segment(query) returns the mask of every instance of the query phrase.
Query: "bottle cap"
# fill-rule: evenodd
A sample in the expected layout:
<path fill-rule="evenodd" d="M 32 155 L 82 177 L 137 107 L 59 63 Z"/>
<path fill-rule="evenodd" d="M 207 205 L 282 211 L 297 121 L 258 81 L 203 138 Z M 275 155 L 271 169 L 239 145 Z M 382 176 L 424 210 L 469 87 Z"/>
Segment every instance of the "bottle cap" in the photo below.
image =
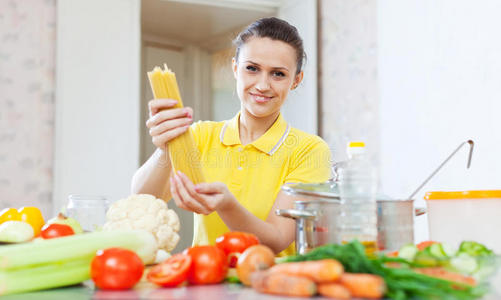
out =
<path fill-rule="evenodd" d="M 347 148 L 347 154 L 350 156 L 354 155 L 363 154 L 365 153 L 365 143 L 360 141 L 351 141 L 353 142 L 349 142 Z"/>
<path fill-rule="evenodd" d="M 360 141 L 352 141 L 348 143 L 348 147 L 365 147 L 365 143 Z"/>

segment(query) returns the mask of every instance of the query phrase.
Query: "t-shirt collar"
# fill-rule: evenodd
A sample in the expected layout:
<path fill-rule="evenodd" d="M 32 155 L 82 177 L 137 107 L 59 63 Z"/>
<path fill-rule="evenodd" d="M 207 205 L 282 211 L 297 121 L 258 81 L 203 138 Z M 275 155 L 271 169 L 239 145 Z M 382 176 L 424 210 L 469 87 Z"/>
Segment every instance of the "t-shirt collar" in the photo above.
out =
<path fill-rule="evenodd" d="M 271 127 L 260 137 L 255 141 L 251 143 L 254 147 L 269 155 L 273 155 L 278 149 L 284 141 L 290 131 L 290 125 L 285 121 L 280 113 L 277 119 Z M 233 118 L 225 122 L 221 131 L 220 138 L 222 143 L 228 146 L 241 144 L 239 136 L 239 122 L 240 112 Z"/>

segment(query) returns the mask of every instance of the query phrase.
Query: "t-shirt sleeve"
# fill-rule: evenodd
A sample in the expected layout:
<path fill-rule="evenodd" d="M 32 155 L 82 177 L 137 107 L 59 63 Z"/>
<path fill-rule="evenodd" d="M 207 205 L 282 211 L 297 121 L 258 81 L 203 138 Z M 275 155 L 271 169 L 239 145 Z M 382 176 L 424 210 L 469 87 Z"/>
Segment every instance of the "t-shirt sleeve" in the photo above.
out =
<path fill-rule="evenodd" d="M 206 131 L 207 130 L 203 130 L 204 121 L 197 121 L 190 126 L 190 130 L 196 146 L 199 150 L 200 152 L 201 150 L 201 149 L 202 141 L 207 138 L 203 136 Z"/>
<path fill-rule="evenodd" d="M 291 158 L 290 163 L 289 172 L 285 178 L 285 183 L 309 183 L 324 182 L 332 177 L 331 164 L 332 163 L 331 156 L 331 152 L 326 142 L 316 136 L 307 141 Z"/>

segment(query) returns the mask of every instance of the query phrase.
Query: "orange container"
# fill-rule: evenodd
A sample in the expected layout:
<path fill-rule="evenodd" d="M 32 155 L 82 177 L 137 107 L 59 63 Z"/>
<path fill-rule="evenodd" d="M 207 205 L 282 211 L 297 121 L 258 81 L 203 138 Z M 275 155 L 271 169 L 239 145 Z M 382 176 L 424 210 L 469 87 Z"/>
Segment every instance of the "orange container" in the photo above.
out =
<path fill-rule="evenodd" d="M 430 192 L 426 193 L 425 198 L 427 205 L 428 219 L 430 234 L 430 239 L 441 242 L 445 242 L 455 247 L 462 241 L 467 240 L 471 240 L 479 242 L 494 250 L 497 253 L 501 253 L 501 236 L 500 232 L 501 224 L 501 190 L 477 190 L 475 191 L 445 192 Z"/>

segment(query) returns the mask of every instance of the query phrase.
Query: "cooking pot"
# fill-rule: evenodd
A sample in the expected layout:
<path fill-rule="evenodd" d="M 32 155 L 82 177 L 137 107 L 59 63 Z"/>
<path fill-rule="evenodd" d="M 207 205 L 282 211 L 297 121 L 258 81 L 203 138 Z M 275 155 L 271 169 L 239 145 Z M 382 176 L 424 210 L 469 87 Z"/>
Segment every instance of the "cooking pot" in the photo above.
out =
<path fill-rule="evenodd" d="M 336 183 L 332 181 L 318 184 L 296 184 L 284 185 L 281 190 L 295 197 L 294 209 L 278 209 L 275 214 L 284 217 L 296 219 L 296 250 L 297 254 L 303 254 L 318 246 L 330 243 L 341 243 L 337 219 L 340 212 L 340 198 Z M 393 251 L 397 250 L 402 246 L 409 243 L 414 243 L 414 215 L 420 215 L 425 213 L 424 209 L 414 209 L 413 200 L 395 200 L 378 194 L 377 199 L 378 227 L 378 244 L 379 250 Z"/>

